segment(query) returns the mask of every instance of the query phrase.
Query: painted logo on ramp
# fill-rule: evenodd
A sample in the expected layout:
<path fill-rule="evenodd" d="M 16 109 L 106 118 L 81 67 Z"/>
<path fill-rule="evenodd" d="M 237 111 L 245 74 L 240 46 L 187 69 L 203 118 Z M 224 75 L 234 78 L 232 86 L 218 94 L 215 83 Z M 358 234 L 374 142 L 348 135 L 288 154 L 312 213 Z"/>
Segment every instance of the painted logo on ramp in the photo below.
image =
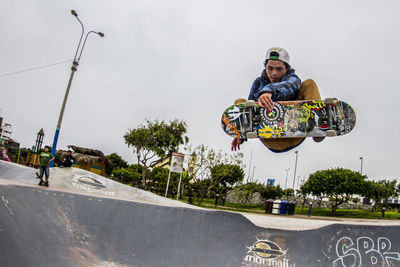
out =
<path fill-rule="evenodd" d="M 283 251 L 276 243 L 266 239 L 262 240 L 258 240 L 251 246 L 247 247 L 248 251 L 242 266 L 249 266 L 249 264 L 254 264 L 254 266 L 279 266 L 286 267 L 295 266 L 293 265 L 289 263 L 289 259 L 286 258 L 286 251 L 288 250 Z"/>
<path fill-rule="evenodd" d="M 106 188 L 106 187 L 103 182 L 102 182 L 99 180 L 92 177 L 86 176 L 76 176 L 73 178 L 74 182 L 85 185 L 85 186 L 90 188 L 93 189 L 101 189 Z"/>

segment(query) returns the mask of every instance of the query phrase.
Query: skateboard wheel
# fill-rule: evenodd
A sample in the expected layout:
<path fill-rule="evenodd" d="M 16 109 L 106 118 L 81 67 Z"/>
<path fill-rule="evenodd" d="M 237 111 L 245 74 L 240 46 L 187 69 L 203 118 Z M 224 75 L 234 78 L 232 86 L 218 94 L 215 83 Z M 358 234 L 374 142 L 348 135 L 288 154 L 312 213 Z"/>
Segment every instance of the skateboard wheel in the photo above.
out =
<path fill-rule="evenodd" d="M 254 107 L 255 105 L 255 101 L 253 100 L 247 100 L 246 102 L 246 106 L 249 107 Z"/>
<path fill-rule="evenodd" d="M 336 131 L 334 130 L 329 130 L 326 132 L 326 136 L 331 137 L 333 137 L 337 135 Z"/>
<path fill-rule="evenodd" d="M 337 100 L 334 98 L 326 98 L 324 101 L 324 102 L 326 105 L 330 105 L 335 104 Z"/>
<path fill-rule="evenodd" d="M 246 137 L 249 139 L 259 138 L 258 137 L 257 132 L 248 132 Z"/>

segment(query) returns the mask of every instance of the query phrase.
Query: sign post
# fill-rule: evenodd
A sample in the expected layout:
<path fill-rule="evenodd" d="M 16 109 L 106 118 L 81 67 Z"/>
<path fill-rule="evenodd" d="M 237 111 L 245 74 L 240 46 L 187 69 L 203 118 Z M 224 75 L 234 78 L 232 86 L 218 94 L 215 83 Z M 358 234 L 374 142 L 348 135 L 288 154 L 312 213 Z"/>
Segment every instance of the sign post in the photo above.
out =
<path fill-rule="evenodd" d="M 167 183 L 165 194 L 165 197 L 167 197 L 170 180 L 171 172 L 173 172 L 180 173 L 180 177 L 178 189 L 178 195 L 177 195 L 179 198 L 179 194 L 181 181 L 183 169 L 183 163 L 184 157 L 185 155 L 180 153 L 174 152 L 172 154 L 170 170 L 169 173 Z"/>

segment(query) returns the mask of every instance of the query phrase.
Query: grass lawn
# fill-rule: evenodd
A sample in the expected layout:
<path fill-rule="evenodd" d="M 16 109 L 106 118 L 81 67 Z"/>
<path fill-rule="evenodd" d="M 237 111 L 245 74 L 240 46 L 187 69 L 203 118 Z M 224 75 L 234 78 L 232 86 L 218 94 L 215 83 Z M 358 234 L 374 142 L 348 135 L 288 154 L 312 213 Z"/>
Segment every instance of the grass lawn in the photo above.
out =
<path fill-rule="evenodd" d="M 381 219 L 382 215 L 381 211 L 374 211 L 354 209 L 337 209 L 335 215 L 333 216 L 331 209 L 324 209 L 312 208 L 312 215 L 317 216 L 336 217 L 339 218 L 348 218 L 371 219 Z M 385 214 L 385 219 L 398 220 L 400 219 L 400 214 L 396 211 L 386 211 Z M 301 212 L 301 207 L 296 207 L 296 214 L 301 214 L 308 215 L 308 207 L 303 209 L 303 212 Z"/>
<path fill-rule="evenodd" d="M 333 218 L 348 218 L 371 219 L 381 219 L 382 215 L 381 211 L 370 211 L 354 209 L 337 209 L 335 214 L 333 217 L 331 209 L 313 208 L 311 215 L 314 216 L 323 216 Z M 222 210 L 243 212 L 260 213 L 265 213 L 265 205 L 246 204 L 234 203 L 225 202 L 225 206 L 222 206 L 221 200 L 216 208 L 215 205 L 215 199 L 204 199 L 201 205 L 198 204 L 198 199 L 193 199 L 193 205 L 201 207 Z M 400 213 L 396 210 L 389 210 L 385 212 L 385 219 L 394 220 L 400 220 Z M 295 214 L 308 215 L 308 206 L 303 207 L 296 207 Z M 185 197 L 179 200 L 185 203 L 188 203 L 188 199 L 189 198 Z"/>

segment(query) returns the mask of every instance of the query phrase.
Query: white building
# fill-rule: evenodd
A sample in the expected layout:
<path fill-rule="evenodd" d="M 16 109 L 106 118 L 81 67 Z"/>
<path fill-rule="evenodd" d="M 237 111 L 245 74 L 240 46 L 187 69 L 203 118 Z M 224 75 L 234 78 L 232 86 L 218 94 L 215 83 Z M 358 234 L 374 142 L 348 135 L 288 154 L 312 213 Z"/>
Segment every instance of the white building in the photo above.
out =
<path fill-rule="evenodd" d="M 8 123 L 3 123 L 1 126 L 0 134 L 0 138 L 6 140 L 12 140 L 12 125 Z"/>
<path fill-rule="evenodd" d="M 0 143 L 4 145 L 4 144 L 9 146 L 10 147 L 16 147 L 18 148 L 20 144 L 12 139 L 12 125 L 8 123 L 3 122 L 3 118 L 1 116 L 0 119 Z"/>

